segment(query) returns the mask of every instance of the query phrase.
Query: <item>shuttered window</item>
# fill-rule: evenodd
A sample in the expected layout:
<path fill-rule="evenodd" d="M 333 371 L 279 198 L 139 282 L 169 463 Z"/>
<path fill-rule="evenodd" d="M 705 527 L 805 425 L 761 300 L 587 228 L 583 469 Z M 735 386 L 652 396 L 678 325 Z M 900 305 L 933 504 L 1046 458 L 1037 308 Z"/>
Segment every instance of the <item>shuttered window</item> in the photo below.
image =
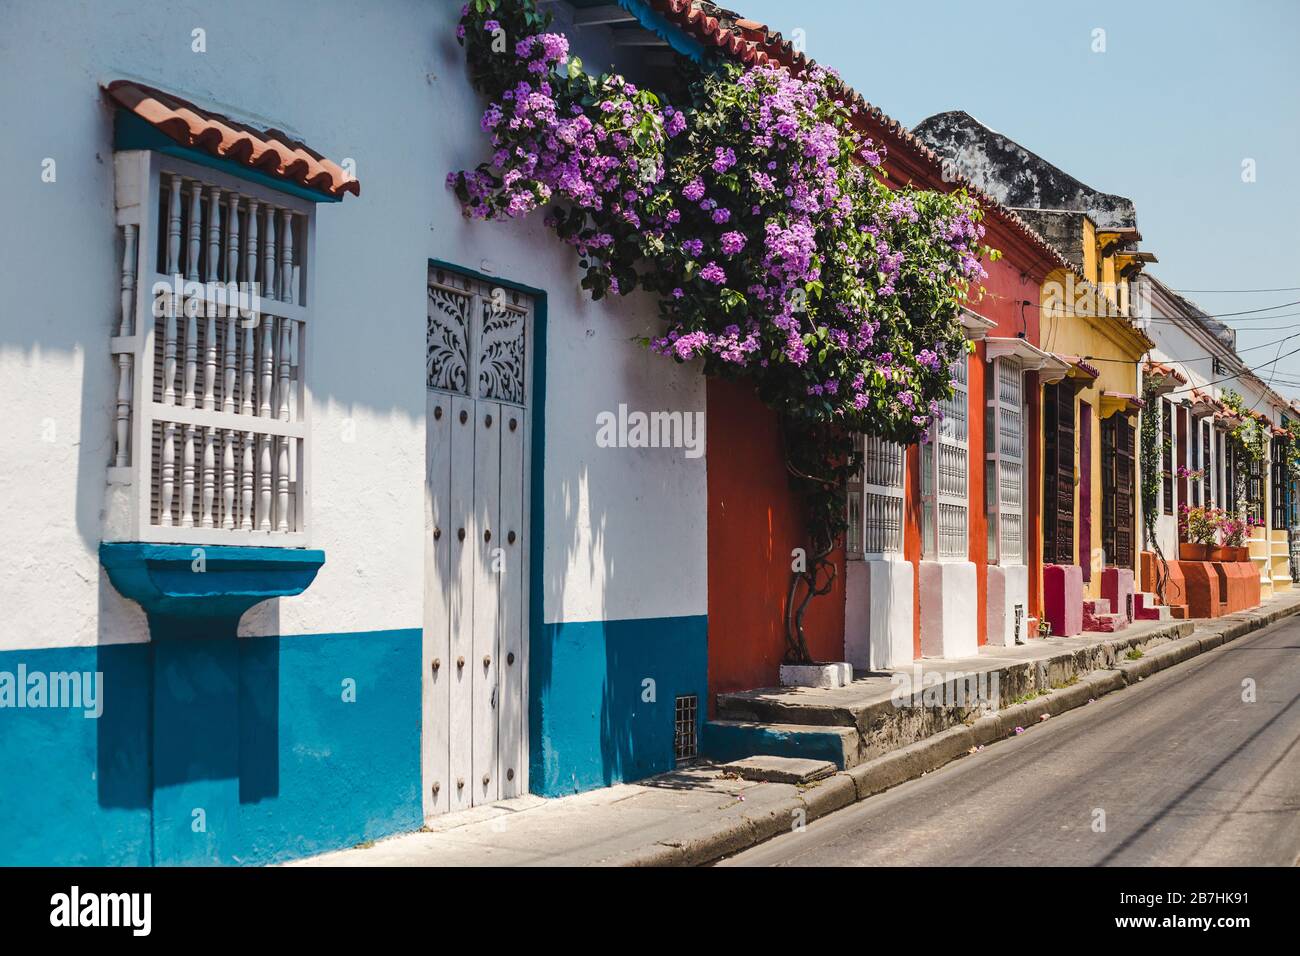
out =
<path fill-rule="evenodd" d="M 858 456 L 861 466 L 848 484 L 848 515 L 847 552 L 849 557 L 870 558 L 902 554 L 905 495 L 905 449 L 901 445 L 872 436 L 858 435 L 856 439 Z"/>
<path fill-rule="evenodd" d="M 923 517 L 921 552 L 925 560 L 964 560 L 969 557 L 968 534 L 969 501 L 968 497 L 969 441 L 967 363 L 964 359 L 953 365 L 953 396 L 941 402 L 941 417 L 931 426 L 930 441 L 921 448 Z"/>
<path fill-rule="evenodd" d="M 1121 567 L 1133 567 L 1135 456 L 1134 452 L 1135 430 L 1127 418 L 1117 414 L 1101 422 L 1102 462 L 1102 544 L 1106 563 Z"/>
<path fill-rule="evenodd" d="M 1069 565 L 1076 561 L 1073 551 L 1075 432 L 1076 413 L 1073 388 L 1065 382 L 1044 388 L 1044 516 L 1044 562 Z"/>
<path fill-rule="evenodd" d="M 988 559 L 993 564 L 1012 565 L 1024 563 L 1024 435 L 1023 374 L 1019 362 L 1015 358 L 1001 357 L 993 362 L 993 389 L 986 405 L 985 440 L 985 489 L 988 520 Z"/>

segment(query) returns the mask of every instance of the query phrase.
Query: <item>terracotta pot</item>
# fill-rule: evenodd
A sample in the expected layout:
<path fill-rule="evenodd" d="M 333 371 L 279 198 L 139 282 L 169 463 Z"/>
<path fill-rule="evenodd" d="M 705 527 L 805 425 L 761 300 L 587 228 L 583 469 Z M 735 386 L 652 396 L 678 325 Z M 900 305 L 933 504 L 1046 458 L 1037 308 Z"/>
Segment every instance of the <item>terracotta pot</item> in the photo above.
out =
<path fill-rule="evenodd" d="M 1224 562 L 1233 562 L 1237 560 L 1236 554 L 1237 549 L 1233 547 L 1220 546 L 1222 547 L 1213 547 L 1210 551 L 1209 558 L 1211 561 Z"/>
<path fill-rule="evenodd" d="M 1249 546 L 1244 545 L 1235 547 L 1234 550 L 1236 553 L 1236 560 L 1240 562 L 1248 562 L 1250 559 L 1249 550 Z"/>
<path fill-rule="evenodd" d="M 1200 543 L 1180 542 L 1178 546 L 1178 556 L 1180 560 L 1195 561 L 1202 561 L 1207 560 L 1208 552 L 1208 546 Z"/>

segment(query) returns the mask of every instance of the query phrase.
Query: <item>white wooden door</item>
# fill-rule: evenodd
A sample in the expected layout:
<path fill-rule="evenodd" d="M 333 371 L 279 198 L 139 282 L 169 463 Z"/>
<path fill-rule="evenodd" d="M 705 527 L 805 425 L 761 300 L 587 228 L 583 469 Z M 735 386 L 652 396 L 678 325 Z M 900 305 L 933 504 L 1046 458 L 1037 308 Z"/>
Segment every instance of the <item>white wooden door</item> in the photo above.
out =
<path fill-rule="evenodd" d="M 432 266 L 428 284 L 424 663 L 422 756 L 425 818 L 527 792 L 527 642 L 526 638 L 529 444 L 526 399 L 531 356 L 532 302 L 528 295 Z"/>

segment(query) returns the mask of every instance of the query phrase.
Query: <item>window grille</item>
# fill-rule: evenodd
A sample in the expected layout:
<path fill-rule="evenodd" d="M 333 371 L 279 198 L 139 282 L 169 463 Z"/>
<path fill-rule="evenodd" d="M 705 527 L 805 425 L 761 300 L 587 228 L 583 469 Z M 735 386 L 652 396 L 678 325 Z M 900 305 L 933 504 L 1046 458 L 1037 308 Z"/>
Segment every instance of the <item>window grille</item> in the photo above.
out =
<path fill-rule="evenodd" d="M 675 736 L 674 755 L 677 762 L 692 760 L 698 756 L 697 730 L 698 722 L 698 699 L 696 695 L 683 695 L 675 698 Z"/>
<path fill-rule="evenodd" d="M 122 151 L 115 155 L 117 220 L 122 244 L 121 311 L 110 346 L 119 374 L 110 483 L 132 486 L 129 518 L 112 523 L 115 537 L 144 541 L 252 545 L 305 545 L 308 526 L 309 398 L 306 375 L 315 204 L 204 167 L 149 151 Z"/>
<path fill-rule="evenodd" d="M 1225 467 L 1225 442 L 1222 433 L 1216 436 L 1215 447 L 1215 481 L 1217 489 L 1216 506 L 1222 509 L 1228 509 L 1231 484 L 1231 479 Z"/>
<path fill-rule="evenodd" d="M 1170 401 L 1162 400 L 1161 405 L 1162 467 L 1162 512 L 1167 515 L 1174 515 L 1174 462 L 1173 439 L 1173 409 Z"/>
<path fill-rule="evenodd" d="M 1212 505 L 1213 473 L 1211 450 L 1211 428 L 1209 423 L 1204 421 L 1199 424 L 1202 439 L 1201 458 L 1201 466 L 1203 474 L 1201 481 L 1203 498 L 1207 506 Z"/>
<path fill-rule="evenodd" d="M 928 560 L 964 560 L 968 558 L 968 470 L 969 466 L 967 360 L 963 359 L 953 364 L 953 396 L 940 402 L 941 417 L 931 427 L 929 443 L 921 447 L 923 520 L 921 549 L 922 557 Z"/>
<path fill-rule="evenodd" d="M 1200 456 L 1201 444 L 1197 436 L 1194 434 L 1189 436 L 1190 470 L 1194 472 L 1200 468 Z M 1189 482 L 1190 487 L 1191 505 L 1198 508 L 1201 504 L 1201 483 L 1199 479 L 1193 479 Z M 1193 429 L 1199 433 L 1201 426 L 1200 420 L 1193 416 L 1191 422 Z"/>
<path fill-rule="evenodd" d="M 1271 528 L 1277 530 L 1283 530 L 1287 527 L 1286 518 L 1286 499 L 1285 454 L 1286 444 L 1281 438 L 1274 438 L 1271 445 Z"/>
<path fill-rule="evenodd" d="M 525 397 L 526 332 L 532 299 L 524 293 L 431 266 L 428 277 L 426 387 L 484 400 L 496 401 L 523 406 Z"/>
<path fill-rule="evenodd" d="M 1005 565 L 1024 564 L 1024 474 L 1023 380 L 1021 366 L 1015 358 L 1001 357 L 993 362 L 994 391 L 986 406 L 985 444 L 986 448 L 986 498 L 987 502 L 989 562 Z"/>
<path fill-rule="evenodd" d="M 848 488 L 849 525 L 847 552 L 852 557 L 879 557 L 902 554 L 905 496 L 905 450 L 903 446 L 873 436 L 857 435 L 856 442 L 861 466 L 850 481 Z"/>
<path fill-rule="evenodd" d="M 1249 458 L 1247 470 L 1248 489 L 1247 498 L 1247 508 L 1249 517 L 1260 522 L 1264 521 L 1264 491 L 1262 462 Z"/>

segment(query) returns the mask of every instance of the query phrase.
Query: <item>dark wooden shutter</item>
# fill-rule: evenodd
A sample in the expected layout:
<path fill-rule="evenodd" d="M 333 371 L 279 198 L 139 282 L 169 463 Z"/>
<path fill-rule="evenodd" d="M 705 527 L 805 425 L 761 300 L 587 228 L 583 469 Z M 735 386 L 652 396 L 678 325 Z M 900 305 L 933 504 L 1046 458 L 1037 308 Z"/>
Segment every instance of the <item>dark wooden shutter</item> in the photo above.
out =
<path fill-rule="evenodd" d="M 1116 451 L 1118 414 L 1101 421 L 1100 437 L 1101 441 L 1102 528 L 1102 546 L 1105 560 L 1109 565 L 1116 562 L 1117 539 L 1116 512 L 1117 480 L 1117 456 Z"/>
<path fill-rule="evenodd" d="M 1113 561 L 1116 566 L 1130 568 L 1135 566 L 1135 553 L 1134 541 L 1136 465 L 1136 431 L 1131 421 L 1125 417 L 1120 417 L 1117 425 L 1116 453 L 1115 546 Z"/>
<path fill-rule="evenodd" d="M 1045 437 L 1043 471 L 1044 475 L 1044 559 L 1046 563 L 1073 564 L 1075 413 L 1073 388 L 1064 384 L 1046 386 L 1044 393 L 1044 425 Z"/>
<path fill-rule="evenodd" d="M 1272 459 L 1271 465 L 1272 517 L 1271 527 L 1278 530 L 1286 528 L 1285 471 L 1284 466 L 1285 444 L 1281 439 L 1274 439 L 1272 443 L 1271 455 Z"/>

